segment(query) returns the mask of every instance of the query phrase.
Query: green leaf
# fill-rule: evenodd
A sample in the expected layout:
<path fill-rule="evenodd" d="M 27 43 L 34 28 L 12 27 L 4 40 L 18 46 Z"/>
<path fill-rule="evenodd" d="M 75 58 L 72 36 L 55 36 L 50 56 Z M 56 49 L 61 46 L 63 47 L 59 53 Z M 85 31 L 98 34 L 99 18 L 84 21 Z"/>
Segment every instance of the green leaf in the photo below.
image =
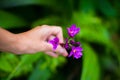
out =
<path fill-rule="evenodd" d="M 33 54 L 29 55 L 31 54 L 26 55 L 22 55 L 21 57 L 21 61 L 15 66 L 17 67 L 14 67 L 14 68 L 10 74 L 9 75 L 7 79 L 8 80 L 9 80 L 13 77 L 15 76 L 19 76 L 20 75 L 28 72 L 31 71 L 32 67 L 32 64 L 35 62 L 41 57 L 42 53 L 38 52 L 39 53 Z M 23 73 L 23 72 L 24 72 L 25 73 Z"/>
<path fill-rule="evenodd" d="M 13 68 L 9 62 L 9 61 L 6 60 L 4 56 L 0 58 L 0 70 L 6 71 L 7 72 L 11 72 Z"/>
<path fill-rule="evenodd" d="M 36 61 L 41 57 L 42 53 L 41 52 L 37 52 L 39 53 L 33 54 L 29 55 L 31 54 L 22 55 L 21 57 L 21 61 L 23 65 L 32 64 L 32 63 Z M 27 63 L 28 64 L 26 64 L 26 63 Z"/>
<path fill-rule="evenodd" d="M 111 2 L 107 0 L 98 0 L 98 4 L 95 6 L 99 6 L 98 7 L 101 11 L 101 12 L 107 16 L 108 17 L 115 17 L 117 13 L 113 6 L 109 3 Z"/>
<path fill-rule="evenodd" d="M 50 63 L 49 66 L 50 64 L 50 68 L 52 71 L 56 71 L 56 67 L 58 66 L 62 66 L 66 61 L 67 60 L 63 57 L 60 57 L 56 58 L 52 58 Z"/>
<path fill-rule="evenodd" d="M 57 67 L 63 65 L 64 62 L 65 64 L 66 59 L 65 58 L 60 56 L 61 57 L 55 58 L 45 55 L 45 56 L 40 59 L 35 68 L 29 77 L 29 80 L 41 80 L 39 79 L 44 80 L 48 80 L 53 73 L 55 72 Z"/>
<path fill-rule="evenodd" d="M 25 20 L 15 15 L 5 11 L 1 11 L 0 9 L 0 27 L 2 27 L 6 29 L 17 27 L 25 26 L 27 23 L 24 21 Z"/>
<path fill-rule="evenodd" d="M 41 80 L 39 79 L 44 80 L 48 80 L 49 76 L 50 78 L 51 73 L 50 68 L 49 70 L 47 62 L 43 60 L 43 57 L 37 64 L 36 66 L 29 77 L 28 80 Z"/>
<path fill-rule="evenodd" d="M 97 29 L 93 30 L 95 29 L 86 28 L 88 29 L 84 28 L 81 28 L 81 31 L 79 35 L 81 38 L 86 40 L 90 42 L 96 43 L 100 43 L 101 45 L 101 43 L 108 46 L 110 43 L 109 35 L 107 31 L 106 30 L 102 28 Z"/>
<path fill-rule="evenodd" d="M 9 7 L 7 8 L 12 7 L 20 6 L 29 5 L 43 5 L 51 7 L 55 9 L 59 9 L 58 10 L 62 8 L 66 8 L 63 6 L 66 6 L 68 10 L 68 6 L 70 9 L 69 9 L 70 11 L 72 4 L 71 6 L 72 2 L 68 0 L 63 1 L 53 0 L 8 0 L 10 1 L 6 0 L 2 0 L 1 2 L 0 0 L 0 7 L 4 8 Z M 60 6 L 62 5 L 60 4 L 65 4 L 65 5 Z M 67 3 L 68 4 L 66 4 L 66 3 Z M 56 8 L 56 6 L 57 6 L 57 7 Z"/>
<path fill-rule="evenodd" d="M 2 0 L 1 2 L 0 0 L 0 7 L 3 8 L 8 8 L 13 7 L 24 6 L 31 5 L 44 6 L 45 8 L 52 9 L 51 13 L 52 11 L 54 14 L 54 12 L 60 16 L 61 16 L 61 14 L 65 15 L 63 16 L 70 19 L 71 16 L 73 11 L 73 1 L 71 0 L 63 0 L 65 1 L 57 0 L 8 0 L 10 1 L 6 0 Z"/>
<path fill-rule="evenodd" d="M 15 54 L 9 53 L 1 53 L 0 60 L 0 70 L 7 72 L 11 72 L 18 62 L 19 61 L 17 57 L 18 56 L 13 55 Z"/>
<path fill-rule="evenodd" d="M 2 0 L 2 1 L 0 1 L 0 6 L 4 8 L 6 7 L 15 7 L 15 6 L 31 5 L 32 4 L 34 5 L 34 4 L 46 4 L 49 5 L 49 4 L 53 4 L 53 2 L 55 2 L 55 0 L 52 0 L 52 1 L 47 1 L 47 0 L 9 0 L 9 1 L 8 0 Z M 52 2 L 52 1 L 54 1 Z"/>
<path fill-rule="evenodd" d="M 102 24 L 101 19 L 97 18 L 99 17 L 94 16 L 94 13 L 92 12 L 87 13 L 87 14 L 83 12 L 75 12 L 73 16 L 73 21 L 75 22 L 78 27 L 79 25 L 81 29 L 79 34 L 78 35 L 80 38 L 90 42 L 103 43 L 101 44 L 109 45 L 111 41 L 110 40 L 110 36 L 108 31 L 106 27 L 104 27 L 106 26 Z"/>
<path fill-rule="evenodd" d="M 74 23 L 75 22 L 76 24 L 83 25 L 80 27 L 84 26 L 82 27 L 90 27 L 88 26 L 92 27 L 92 26 L 97 24 L 98 26 L 98 24 L 101 25 L 102 23 L 101 24 L 101 19 L 96 16 L 95 17 L 95 12 L 92 10 L 88 12 L 87 13 L 83 11 L 79 12 L 81 11 L 74 12 L 72 18 Z"/>
<path fill-rule="evenodd" d="M 97 54 L 96 54 L 92 48 L 87 44 L 86 43 L 82 43 L 83 45 L 83 66 L 82 75 L 80 80 L 100 80 L 100 67 Z"/>
<path fill-rule="evenodd" d="M 80 5 L 79 3 L 80 10 L 85 11 L 83 12 L 87 12 L 94 9 L 95 8 L 94 1 L 95 0 L 80 0 Z"/>

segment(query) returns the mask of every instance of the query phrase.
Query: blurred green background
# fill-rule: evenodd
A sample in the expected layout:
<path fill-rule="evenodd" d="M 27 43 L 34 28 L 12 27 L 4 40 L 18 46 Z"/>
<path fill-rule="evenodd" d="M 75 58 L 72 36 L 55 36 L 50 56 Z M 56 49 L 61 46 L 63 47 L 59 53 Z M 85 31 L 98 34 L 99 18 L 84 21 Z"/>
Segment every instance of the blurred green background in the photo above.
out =
<path fill-rule="evenodd" d="M 80 41 L 83 48 L 83 57 L 77 60 L 72 58 L 66 58 L 61 56 L 57 58 L 53 58 L 40 52 L 36 54 L 30 55 L 16 55 L 9 53 L 4 52 L 0 52 L 0 80 L 120 80 L 120 0 L 0 0 L 0 26 L 14 33 L 18 33 L 26 31 L 34 27 L 45 24 L 50 25 L 54 25 L 61 26 L 63 30 L 64 34 L 64 37 L 67 37 L 66 32 L 66 28 L 70 26 L 72 25 L 70 24 L 75 24 L 81 28 L 80 34 L 76 35 L 75 41 Z"/>

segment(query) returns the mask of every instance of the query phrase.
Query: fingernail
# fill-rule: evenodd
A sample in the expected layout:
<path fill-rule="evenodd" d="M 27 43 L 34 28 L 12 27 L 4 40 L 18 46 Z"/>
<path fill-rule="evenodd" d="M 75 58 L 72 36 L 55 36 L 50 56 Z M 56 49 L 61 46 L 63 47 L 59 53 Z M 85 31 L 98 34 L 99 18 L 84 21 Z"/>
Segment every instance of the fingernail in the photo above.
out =
<path fill-rule="evenodd" d="M 65 54 L 64 52 L 64 56 L 68 56 L 68 55 L 67 51 Z"/>

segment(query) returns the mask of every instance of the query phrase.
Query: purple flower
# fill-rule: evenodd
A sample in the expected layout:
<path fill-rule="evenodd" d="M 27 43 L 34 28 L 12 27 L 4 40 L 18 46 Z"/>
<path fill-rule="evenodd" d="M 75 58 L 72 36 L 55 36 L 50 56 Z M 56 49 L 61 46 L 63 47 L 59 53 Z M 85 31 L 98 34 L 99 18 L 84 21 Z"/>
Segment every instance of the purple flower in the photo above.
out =
<path fill-rule="evenodd" d="M 49 44 L 50 42 L 53 46 L 53 50 L 55 50 L 59 44 L 59 40 L 56 36 L 53 40 L 49 40 Z"/>
<path fill-rule="evenodd" d="M 73 46 L 71 51 L 68 57 L 71 57 L 72 56 L 77 59 L 81 57 L 82 55 L 82 50 L 84 50 L 80 47 L 75 47 Z"/>
<path fill-rule="evenodd" d="M 68 34 L 69 36 L 73 38 L 80 30 L 80 28 L 77 28 L 75 24 L 74 24 L 69 28 L 67 28 Z"/>
<path fill-rule="evenodd" d="M 68 38 L 66 38 L 65 41 L 64 47 L 69 54 L 71 50 L 71 46 L 69 45 Z"/>
<path fill-rule="evenodd" d="M 66 38 L 65 41 L 65 46 L 64 44 L 65 49 L 68 49 L 69 47 L 68 38 Z"/>
<path fill-rule="evenodd" d="M 80 46 L 80 42 L 75 42 L 74 40 L 70 40 L 70 44 L 76 47 Z"/>

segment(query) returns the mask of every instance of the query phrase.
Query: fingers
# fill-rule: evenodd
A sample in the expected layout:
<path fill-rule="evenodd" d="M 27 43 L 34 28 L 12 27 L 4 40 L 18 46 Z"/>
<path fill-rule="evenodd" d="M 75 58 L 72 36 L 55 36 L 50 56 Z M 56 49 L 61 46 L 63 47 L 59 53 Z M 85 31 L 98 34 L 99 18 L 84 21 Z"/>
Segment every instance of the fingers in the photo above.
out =
<path fill-rule="evenodd" d="M 42 25 L 43 26 L 38 26 L 38 29 L 42 28 L 41 29 L 41 31 L 39 30 L 40 34 L 41 36 L 41 34 L 45 33 L 44 38 L 45 36 L 48 37 L 52 35 L 55 36 L 59 38 L 60 43 L 63 43 L 64 39 L 63 41 L 63 35 L 62 28 L 59 26 L 54 26 Z M 42 31 L 42 33 L 40 32 Z"/>
<path fill-rule="evenodd" d="M 58 37 L 59 39 L 59 43 L 64 43 L 63 36 L 62 28 L 57 26 L 51 26 L 43 25 L 42 29 L 41 27 L 41 32 L 42 30 L 45 32 L 41 33 L 40 31 L 40 34 L 46 33 L 45 34 L 43 37 L 44 39 L 45 35 L 46 37 L 47 38 L 42 40 L 50 40 L 54 38 L 54 37 Z M 68 55 L 67 51 L 61 46 L 59 44 L 56 50 L 53 50 L 53 46 L 49 43 L 46 41 L 42 44 L 44 46 L 42 48 L 45 53 L 47 50 L 47 53 L 53 56 L 56 56 L 55 53 L 60 55 L 67 56 Z"/>
<path fill-rule="evenodd" d="M 57 53 L 64 56 L 68 56 L 68 54 L 66 50 L 64 50 L 66 49 L 60 46 L 59 44 L 57 48 L 55 51 Z"/>
<path fill-rule="evenodd" d="M 62 42 L 63 44 L 63 35 L 62 28 L 57 26 L 53 26 L 51 27 L 50 28 L 51 34 L 52 34 L 58 37 L 61 44 Z"/>
<path fill-rule="evenodd" d="M 48 51 L 53 52 L 60 55 L 67 56 L 68 56 L 68 54 L 66 50 L 62 47 L 59 45 L 58 46 L 56 50 L 53 50 L 53 46 L 49 43 L 46 42 L 44 45 L 46 46 L 44 46 L 44 50 L 42 51 L 46 52 L 44 51 L 50 52 Z"/>
<path fill-rule="evenodd" d="M 58 56 L 59 55 L 53 52 L 44 52 L 47 54 L 53 57 L 57 58 Z"/>

